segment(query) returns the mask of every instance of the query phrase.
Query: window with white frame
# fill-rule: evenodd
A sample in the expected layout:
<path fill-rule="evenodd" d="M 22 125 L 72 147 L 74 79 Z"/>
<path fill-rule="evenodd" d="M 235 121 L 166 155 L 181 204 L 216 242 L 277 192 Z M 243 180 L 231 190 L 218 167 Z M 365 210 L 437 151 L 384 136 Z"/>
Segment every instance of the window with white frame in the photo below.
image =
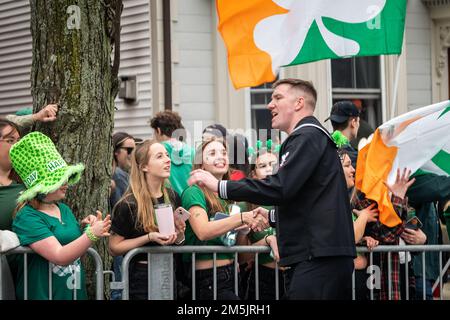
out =
<path fill-rule="evenodd" d="M 272 86 L 274 82 L 269 82 L 263 84 L 259 86 L 250 88 L 251 116 L 251 128 L 257 131 L 257 139 L 264 141 L 267 139 L 277 140 L 279 143 L 280 139 L 280 135 L 279 130 L 273 130 L 271 135 L 271 122 L 272 116 L 267 106 L 271 100 L 272 93 L 273 91 Z"/>
<path fill-rule="evenodd" d="M 373 57 L 358 57 L 342 59 L 337 59 L 331 60 L 332 88 L 332 99 L 333 103 L 344 100 L 350 100 L 354 102 L 356 106 L 360 108 L 361 112 L 361 119 L 365 120 L 373 130 L 382 124 L 382 94 L 380 57 L 375 56 Z M 354 143 L 355 147 L 359 140 L 366 131 L 362 129 L 357 139 Z"/>

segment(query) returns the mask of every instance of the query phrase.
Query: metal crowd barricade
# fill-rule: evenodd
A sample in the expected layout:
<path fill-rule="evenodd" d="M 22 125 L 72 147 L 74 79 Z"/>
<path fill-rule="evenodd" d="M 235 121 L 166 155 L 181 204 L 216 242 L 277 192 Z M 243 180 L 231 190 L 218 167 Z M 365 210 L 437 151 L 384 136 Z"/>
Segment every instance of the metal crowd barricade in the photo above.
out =
<path fill-rule="evenodd" d="M 104 287 L 103 262 L 100 256 L 96 250 L 90 247 L 87 252 L 93 259 L 95 263 L 96 292 L 96 300 L 104 300 Z M 7 255 L 18 254 L 24 254 L 24 276 L 25 280 L 24 285 L 24 294 L 25 300 L 27 300 L 28 288 L 28 254 L 32 254 L 35 252 L 33 250 L 27 247 L 18 247 L 11 250 L 0 254 L 0 259 Z M 52 300 L 52 266 L 55 266 L 50 262 L 48 262 L 49 282 L 49 299 Z M 0 272 L 0 301 L 3 300 L 3 285 L 4 277 L 3 272 Z M 76 292 L 77 288 L 76 281 L 77 277 L 75 275 L 74 280 L 75 282 L 73 286 L 74 294 L 74 300 L 77 300 Z"/>
<path fill-rule="evenodd" d="M 212 253 L 214 261 L 213 266 L 213 300 L 217 299 L 217 268 L 216 263 L 217 257 L 217 253 L 234 253 L 235 293 L 238 296 L 238 260 L 237 258 L 239 253 L 255 253 L 255 288 L 256 300 L 259 300 L 259 285 L 258 254 L 270 252 L 270 248 L 263 246 L 236 246 L 232 247 L 212 246 L 186 246 L 174 247 L 169 246 L 165 247 L 144 247 L 131 250 L 124 258 L 122 265 L 122 282 L 114 283 L 114 288 L 123 290 L 122 299 L 129 300 L 129 265 L 133 257 L 138 254 L 147 254 L 148 294 L 148 299 L 173 299 L 173 292 L 165 292 L 165 290 L 174 290 L 173 283 L 173 277 L 174 273 L 172 260 L 162 268 L 157 266 L 160 259 L 167 259 L 167 257 L 173 257 L 173 253 L 188 253 L 192 255 L 192 299 L 196 300 L 196 273 L 195 268 L 196 254 L 201 253 Z M 383 252 L 388 253 L 388 275 L 392 273 L 392 253 L 406 252 L 421 252 L 420 258 L 425 262 L 425 256 L 427 252 L 439 252 L 439 259 L 440 275 L 436 282 L 435 286 L 440 285 L 441 293 L 440 299 L 443 299 L 442 290 L 443 284 L 442 279 L 450 264 L 450 259 L 443 269 L 442 264 L 442 256 L 443 252 L 450 252 L 450 245 L 409 245 L 407 246 L 379 246 L 370 252 L 366 247 L 357 247 L 357 253 L 369 253 L 369 266 L 373 266 L 374 259 L 372 255 L 376 252 Z M 277 301 L 280 298 L 278 285 L 279 281 L 279 269 L 277 265 L 275 271 L 275 292 Z M 406 283 L 405 288 L 409 288 L 408 267 L 409 263 L 407 258 L 405 264 L 405 279 Z M 392 289 L 392 283 L 391 276 L 388 276 L 388 299 L 392 299 L 391 291 Z M 355 274 L 353 274 L 352 281 L 352 298 L 355 299 Z M 426 269 L 425 263 L 423 263 L 422 274 L 422 278 L 425 279 Z M 374 288 L 370 287 L 370 299 L 374 300 Z M 403 299 L 410 300 L 409 291 L 405 289 L 406 295 Z M 423 290 L 423 299 L 425 299 L 425 290 Z M 161 276 L 161 271 L 166 274 Z M 370 275 L 370 268 L 367 275 Z M 172 286 L 167 286 L 167 284 L 172 284 Z"/>
<path fill-rule="evenodd" d="M 407 253 L 415 252 L 420 253 L 420 257 L 416 255 L 415 259 L 422 259 L 422 270 L 421 274 L 415 274 L 415 278 L 421 276 L 422 280 L 422 293 L 423 291 L 422 299 L 426 300 L 426 261 L 425 257 L 427 252 L 439 252 L 439 278 L 434 283 L 432 289 L 432 293 L 439 284 L 440 292 L 440 300 L 443 300 L 443 278 L 450 265 L 450 258 L 446 263 L 444 267 L 443 266 L 442 256 L 443 252 L 450 252 L 450 245 L 412 245 L 392 246 L 385 245 L 376 247 L 370 252 L 367 247 L 357 247 L 357 253 L 369 253 L 369 263 L 368 267 L 374 266 L 373 257 L 373 253 L 388 253 L 388 299 L 392 300 L 392 278 L 391 274 L 392 264 L 392 253 L 399 253 L 403 252 L 405 255 L 405 297 L 401 297 L 401 299 L 409 300 L 409 280 L 408 267 L 410 263 L 413 263 L 413 257 L 409 262 L 407 258 Z M 355 273 L 353 273 L 352 282 L 353 283 L 352 290 L 352 298 L 355 299 Z M 370 299 L 374 300 L 374 290 L 373 286 L 370 286 Z"/>
<path fill-rule="evenodd" d="M 173 253 L 187 253 L 192 255 L 192 299 L 196 300 L 196 272 L 195 268 L 196 254 L 205 253 L 212 253 L 214 261 L 213 266 L 213 299 L 217 299 L 217 253 L 234 253 L 234 284 L 235 294 L 239 295 L 238 274 L 238 253 L 255 253 L 255 288 L 256 300 L 259 300 L 259 273 L 258 266 L 259 254 L 270 252 L 270 248 L 263 246 L 236 246 L 232 247 L 216 246 L 163 246 L 161 247 L 144 247 L 133 249 L 126 254 L 122 263 L 122 282 L 111 282 L 111 288 L 123 290 L 122 295 L 123 300 L 129 300 L 129 285 L 130 263 L 133 257 L 142 253 L 147 254 L 148 294 L 148 299 L 174 299 L 174 284 Z M 425 257 L 428 252 L 439 252 L 439 277 L 433 285 L 433 291 L 439 284 L 440 292 L 440 299 L 443 300 L 443 278 L 450 265 L 450 258 L 443 267 L 443 252 L 450 252 L 450 245 L 409 245 L 405 246 L 379 246 L 370 251 L 365 247 L 357 247 L 357 253 L 368 253 L 369 267 L 374 267 L 374 253 L 388 253 L 388 298 L 391 299 L 392 280 L 390 275 L 392 268 L 392 253 L 407 252 L 417 252 L 415 259 L 422 259 L 423 299 L 426 299 L 425 280 L 426 270 Z M 96 300 L 103 300 L 104 278 L 103 264 L 101 256 L 91 247 L 87 252 L 95 261 L 96 295 Z M 27 257 L 34 252 L 29 247 L 19 247 L 4 253 L 0 253 L 0 259 L 10 254 L 24 254 L 25 280 L 24 288 L 26 297 L 28 284 L 27 273 Z M 275 278 L 275 294 L 277 301 L 279 297 L 279 270 L 278 264 L 274 270 Z M 405 258 L 405 288 L 409 288 L 408 266 L 410 262 Z M 52 264 L 49 262 L 49 294 L 51 300 L 52 280 L 51 273 Z M 355 273 L 353 273 L 352 282 L 352 296 L 355 300 Z M 4 274 L 0 271 L 0 289 L 3 288 Z M 370 299 L 374 300 L 374 288 L 370 286 Z M 408 289 L 405 289 L 406 296 L 406 300 L 410 299 Z M 0 290 L 0 300 L 4 299 L 2 290 Z M 76 286 L 74 286 L 74 295 L 76 300 Z M 369 276 L 372 269 L 368 268 L 367 272 Z"/>
<path fill-rule="evenodd" d="M 122 289 L 122 300 L 129 300 L 129 266 L 132 258 L 138 254 L 147 253 L 148 296 L 148 299 L 173 299 L 173 279 L 174 273 L 172 259 L 169 266 L 167 263 L 160 263 L 161 259 L 167 261 L 168 257 L 173 257 L 173 253 L 187 253 L 192 254 L 192 299 L 195 300 L 196 285 L 195 280 L 195 262 L 197 253 L 212 253 L 214 261 L 213 268 L 213 299 L 217 300 L 217 268 L 216 263 L 217 257 L 217 253 L 235 253 L 234 263 L 235 283 L 235 294 L 238 295 L 238 262 L 237 255 L 240 253 L 255 253 L 255 265 L 258 266 L 258 254 L 263 253 L 269 253 L 270 249 L 265 246 L 235 246 L 231 247 L 217 246 L 165 246 L 161 247 L 143 247 L 134 249 L 128 252 L 124 257 L 122 264 L 122 282 L 112 284 L 115 289 Z M 259 274 L 256 270 L 255 279 L 255 286 L 256 298 L 258 301 L 259 283 Z M 169 267 L 170 271 L 169 273 L 166 268 L 155 267 L 155 265 L 164 265 Z M 275 268 L 276 282 L 278 285 L 278 277 L 279 269 Z M 278 286 L 276 286 L 276 297 L 279 298 Z M 172 292 L 167 292 L 167 290 L 172 290 Z"/>

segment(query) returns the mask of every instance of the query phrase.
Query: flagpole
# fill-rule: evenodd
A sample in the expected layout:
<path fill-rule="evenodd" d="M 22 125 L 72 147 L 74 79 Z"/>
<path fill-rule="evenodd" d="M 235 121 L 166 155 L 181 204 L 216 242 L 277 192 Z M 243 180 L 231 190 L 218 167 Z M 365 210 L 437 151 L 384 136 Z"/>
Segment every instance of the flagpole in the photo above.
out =
<path fill-rule="evenodd" d="M 397 58 L 396 74 L 395 75 L 394 85 L 392 101 L 391 108 L 391 114 L 390 119 L 393 119 L 395 116 L 395 114 L 397 103 L 398 98 L 397 100 L 398 87 L 400 71 L 400 65 L 401 67 L 400 59 L 400 55 L 398 55 Z"/>
<path fill-rule="evenodd" d="M 382 119 L 382 123 L 386 122 L 388 117 L 387 112 L 387 98 L 389 95 L 387 94 L 386 75 L 386 56 L 381 54 L 380 58 L 381 66 L 380 64 L 381 84 L 381 95 Z"/>

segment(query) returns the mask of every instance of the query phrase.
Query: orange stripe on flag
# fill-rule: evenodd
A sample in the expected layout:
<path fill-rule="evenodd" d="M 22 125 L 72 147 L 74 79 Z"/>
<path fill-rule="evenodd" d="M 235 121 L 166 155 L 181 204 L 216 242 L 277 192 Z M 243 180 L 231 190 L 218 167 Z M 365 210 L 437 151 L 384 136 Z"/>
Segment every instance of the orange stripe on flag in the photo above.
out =
<path fill-rule="evenodd" d="M 219 22 L 218 29 L 222 35 L 224 41 L 228 51 L 228 63 L 231 79 L 235 88 L 239 88 L 259 85 L 265 82 L 272 82 L 276 77 L 272 71 L 272 63 L 270 55 L 256 47 L 253 37 L 254 30 L 257 23 L 267 17 L 288 12 L 289 11 L 278 6 L 271 0 L 217 0 L 217 10 L 219 18 Z"/>
<path fill-rule="evenodd" d="M 393 227 L 401 223 L 401 220 L 395 212 L 389 196 L 389 191 L 383 182 L 386 182 L 393 165 L 394 160 L 397 154 L 397 147 L 389 147 L 385 145 L 381 137 L 378 129 L 377 129 L 371 142 L 358 152 L 357 166 L 355 182 L 356 188 L 364 193 L 368 199 L 376 201 L 378 205 L 380 222 L 389 227 Z"/>

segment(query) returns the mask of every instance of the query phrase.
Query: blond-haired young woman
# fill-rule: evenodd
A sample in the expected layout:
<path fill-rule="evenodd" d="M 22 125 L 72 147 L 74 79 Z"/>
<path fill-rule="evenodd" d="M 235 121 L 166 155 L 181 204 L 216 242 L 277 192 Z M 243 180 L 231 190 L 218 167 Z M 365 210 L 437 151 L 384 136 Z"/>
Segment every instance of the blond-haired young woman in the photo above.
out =
<path fill-rule="evenodd" d="M 176 233 L 166 236 L 160 233 L 157 224 L 154 206 L 161 204 L 171 205 L 174 210 L 181 204 L 178 196 L 168 185 L 167 179 L 170 175 L 171 162 L 168 154 L 163 145 L 154 140 L 146 140 L 141 144 L 137 145 L 131 156 L 131 165 L 129 187 L 122 198 L 113 209 L 112 225 L 111 229 L 112 233 L 109 243 L 110 252 L 114 255 L 123 255 L 132 249 L 144 246 L 171 245 L 183 239 L 184 235 L 185 224 L 180 220 L 175 219 Z M 131 260 L 130 269 L 130 300 L 144 300 L 148 298 L 147 273 L 147 254 L 138 254 Z"/>

